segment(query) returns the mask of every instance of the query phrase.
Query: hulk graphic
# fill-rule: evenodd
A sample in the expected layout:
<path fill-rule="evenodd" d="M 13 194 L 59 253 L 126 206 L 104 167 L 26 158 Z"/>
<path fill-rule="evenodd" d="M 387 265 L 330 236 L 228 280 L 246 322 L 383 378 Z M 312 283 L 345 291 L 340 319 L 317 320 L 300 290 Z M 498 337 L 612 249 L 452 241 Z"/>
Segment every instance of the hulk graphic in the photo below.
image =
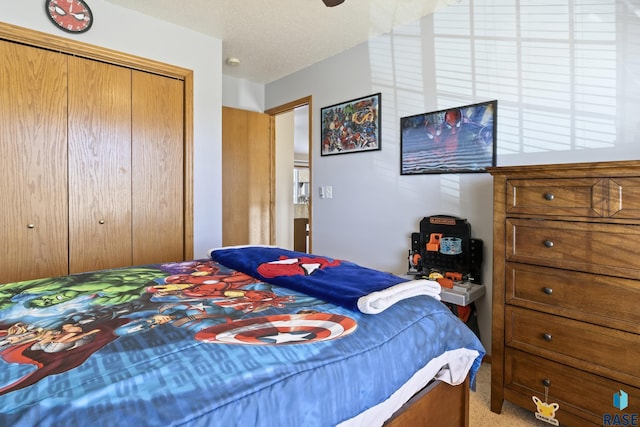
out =
<path fill-rule="evenodd" d="M 25 307 L 36 308 L 42 308 L 49 307 L 66 302 L 81 296 L 92 296 L 92 304 L 108 306 L 129 302 L 136 299 L 144 292 L 149 283 L 155 279 L 164 277 L 168 274 L 160 268 L 146 267 L 131 267 L 127 268 L 92 272 L 66 276 L 11 283 L 0 285 L 0 310 L 6 309 L 15 304 L 22 303 Z"/>

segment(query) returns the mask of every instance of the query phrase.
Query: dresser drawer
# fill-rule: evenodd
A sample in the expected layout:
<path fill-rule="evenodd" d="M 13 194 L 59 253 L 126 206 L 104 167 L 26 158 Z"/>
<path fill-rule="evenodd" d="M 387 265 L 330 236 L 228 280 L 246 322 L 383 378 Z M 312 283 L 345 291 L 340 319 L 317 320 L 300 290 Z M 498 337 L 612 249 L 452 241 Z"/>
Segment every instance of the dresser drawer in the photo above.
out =
<path fill-rule="evenodd" d="M 627 219 L 630 218 L 640 218 L 640 177 L 614 177 L 608 180 L 608 212 L 610 217 Z"/>
<path fill-rule="evenodd" d="M 554 416 L 563 425 L 583 427 L 589 423 L 602 426 L 604 414 L 621 413 L 612 405 L 614 393 L 624 390 L 629 396 L 629 405 L 623 413 L 640 413 L 640 389 L 567 366 L 520 351 L 512 349 L 507 349 L 505 355 L 505 394 L 508 399 L 534 412 L 536 408 L 533 396 L 545 401 L 545 383 L 549 384 L 547 403 L 557 403 L 559 407 Z"/>
<path fill-rule="evenodd" d="M 570 271 L 559 271 L 555 269 L 516 263 L 505 263 L 505 297 L 506 303 L 599 324 L 640 334 L 640 322 L 638 322 L 638 303 L 640 299 L 640 282 L 635 280 Z"/>
<path fill-rule="evenodd" d="M 511 214 L 530 214 L 550 216 L 564 215 L 575 216 L 598 217 L 605 216 L 605 195 L 607 179 L 597 178 L 568 178 L 564 179 L 507 179 L 506 198 L 506 213 Z"/>
<path fill-rule="evenodd" d="M 517 219 L 506 219 L 505 239 L 506 259 L 510 261 L 581 271 L 613 276 L 619 276 L 640 279 L 640 258 L 636 252 L 637 243 L 640 239 L 640 227 L 616 224 L 587 223 L 564 221 Z"/>
<path fill-rule="evenodd" d="M 637 353 L 640 346 L 640 335 L 616 330 L 522 308 L 507 306 L 505 310 L 505 344 L 512 347 L 598 374 L 607 376 L 616 380 L 640 387 L 640 358 Z"/>

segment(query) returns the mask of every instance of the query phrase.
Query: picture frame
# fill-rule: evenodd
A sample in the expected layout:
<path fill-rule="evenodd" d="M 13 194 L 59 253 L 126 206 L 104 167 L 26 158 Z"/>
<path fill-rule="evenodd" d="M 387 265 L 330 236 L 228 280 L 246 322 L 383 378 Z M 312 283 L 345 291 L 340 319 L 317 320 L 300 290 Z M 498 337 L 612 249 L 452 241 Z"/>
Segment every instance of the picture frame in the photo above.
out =
<path fill-rule="evenodd" d="M 381 119 L 380 109 L 381 101 L 381 92 L 364 97 L 358 98 L 321 108 L 321 156 L 325 156 L 381 150 L 381 141 L 380 137 Z"/>
<path fill-rule="evenodd" d="M 400 118 L 400 149 L 401 175 L 486 172 L 487 167 L 496 166 L 497 124 L 497 100 L 472 104 Z"/>

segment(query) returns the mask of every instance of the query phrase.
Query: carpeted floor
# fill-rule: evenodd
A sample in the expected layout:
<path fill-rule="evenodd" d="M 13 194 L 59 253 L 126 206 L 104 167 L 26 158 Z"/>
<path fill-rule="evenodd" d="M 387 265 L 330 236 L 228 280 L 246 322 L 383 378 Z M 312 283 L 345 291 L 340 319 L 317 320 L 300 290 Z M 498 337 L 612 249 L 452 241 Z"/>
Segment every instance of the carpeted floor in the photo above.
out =
<path fill-rule="evenodd" d="M 550 425 L 536 419 L 532 407 L 531 412 L 507 402 L 503 404 L 502 414 L 497 414 L 490 411 L 490 378 L 491 364 L 483 363 L 477 375 L 476 391 L 470 393 L 470 427 L 483 427 L 487 426 L 496 427 L 516 427 L 541 426 Z"/>

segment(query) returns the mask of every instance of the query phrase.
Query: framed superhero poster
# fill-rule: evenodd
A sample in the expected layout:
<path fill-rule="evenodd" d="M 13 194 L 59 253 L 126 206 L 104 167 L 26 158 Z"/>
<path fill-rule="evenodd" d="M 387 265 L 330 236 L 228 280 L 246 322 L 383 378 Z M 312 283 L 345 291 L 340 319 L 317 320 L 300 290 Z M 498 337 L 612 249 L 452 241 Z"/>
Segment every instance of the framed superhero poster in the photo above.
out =
<path fill-rule="evenodd" d="M 485 102 L 401 118 L 401 175 L 453 173 L 485 172 L 487 167 L 496 166 L 496 138 L 497 100 Z"/>
<path fill-rule="evenodd" d="M 381 92 L 372 95 L 347 101 L 327 107 L 321 108 L 321 156 L 380 150 L 381 149 L 380 132 L 381 119 L 380 110 Z"/>

